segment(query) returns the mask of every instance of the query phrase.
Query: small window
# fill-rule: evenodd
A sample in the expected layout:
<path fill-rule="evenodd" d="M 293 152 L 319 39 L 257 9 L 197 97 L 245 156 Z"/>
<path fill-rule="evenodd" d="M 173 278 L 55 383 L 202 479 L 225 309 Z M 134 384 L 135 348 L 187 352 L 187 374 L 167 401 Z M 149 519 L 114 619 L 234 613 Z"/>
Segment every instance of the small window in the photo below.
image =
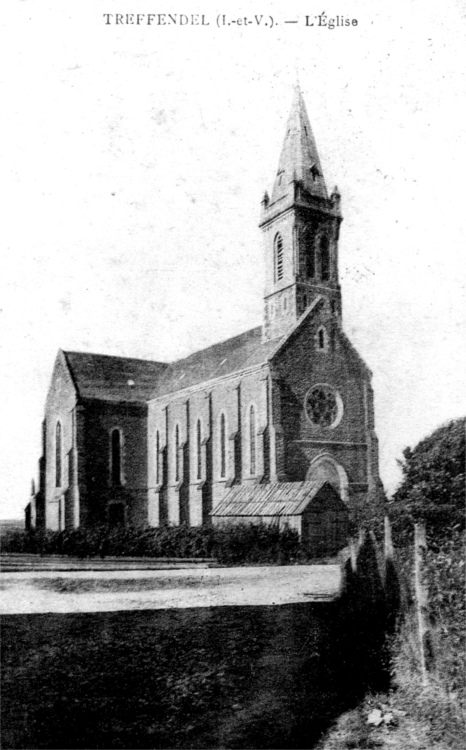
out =
<path fill-rule="evenodd" d="M 159 431 L 157 431 L 156 436 L 156 455 L 155 459 L 156 465 L 156 484 L 159 485 L 160 483 L 160 469 L 159 465 L 160 441 L 160 435 Z"/>
<path fill-rule="evenodd" d="M 320 351 L 324 352 L 328 352 L 329 348 L 329 338 L 326 330 L 323 326 L 318 329 L 315 338 L 316 344 L 316 348 Z"/>
<path fill-rule="evenodd" d="M 256 419 L 255 410 L 254 406 L 251 406 L 249 412 L 249 473 L 253 476 L 256 472 Z"/>
<path fill-rule="evenodd" d="M 180 446 L 179 425 L 176 425 L 175 432 L 175 443 L 174 447 L 175 453 L 175 481 L 178 482 L 180 481 L 180 449 L 179 451 Z"/>
<path fill-rule="evenodd" d="M 219 436 L 220 448 L 220 477 L 225 479 L 226 473 L 226 423 L 225 414 L 222 413 L 220 419 L 220 432 Z"/>
<path fill-rule="evenodd" d="M 283 241 L 281 235 L 277 234 L 275 238 L 275 281 L 278 281 L 282 279 L 284 274 L 284 269 L 283 246 Z"/>
<path fill-rule="evenodd" d="M 198 419 L 196 429 L 196 450 L 197 472 L 197 479 L 200 480 L 202 476 L 202 451 L 201 442 L 202 438 L 201 437 L 201 421 Z"/>
<path fill-rule="evenodd" d="M 331 309 L 332 313 L 336 313 L 337 311 L 337 307 L 336 302 L 337 301 L 333 300 L 331 302 Z"/>
<path fill-rule="evenodd" d="M 111 476 L 112 484 L 117 486 L 121 485 L 121 433 L 119 429 L 114 429 L 111 434 Z"/>
<path fill-rule="evenodd" d="M 55 455 L 56 483 L 56 487 L 61 487 L 62 483 L 62 432 L 61 423 L 57 422 L 56 426 L 55 441 Z"/>
<path fill-rule="evenodd" d="M 329 243 L 328 239 L 325 235 L 321 240 L 320 245 L 320 255 L 321 277 L 321 281 L 328 281 L 330 278 L 330 266 Z"/>

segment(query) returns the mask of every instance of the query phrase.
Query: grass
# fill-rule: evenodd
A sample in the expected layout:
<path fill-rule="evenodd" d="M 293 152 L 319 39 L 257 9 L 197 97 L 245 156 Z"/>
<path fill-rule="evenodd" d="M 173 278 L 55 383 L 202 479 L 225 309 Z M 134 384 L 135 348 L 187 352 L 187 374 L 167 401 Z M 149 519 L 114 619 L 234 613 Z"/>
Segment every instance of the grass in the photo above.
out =
<path fill-rule="evenodd" d="M 55 615 L 6 615 L 2 622 L 3 663 L 2 678 L 2 748 L 196 748 L 311 747 L 341 712 L 355 705 L 371 684 L 380 680 L 379 639 L 376 612 L 360 612 L 344 597 L 338 602 L 322 604 L 300 604 L 277 607 L 223 607 L 206 609 Z"/>
<path fill-rule="evenodd" d="M 200 610 L 194 613 L 181 611 L 79 615 L 5 616 L 3 624 L 4 667 L 3 676 L 3 747 L 184 747 L 192 746 L 191 737 L 200 742 L 212 716 L 228 710 L 243 697 L 245 683 L 250 676 L 250 665 L 262 639 L 259 618 L 234 619 Z M 213 637 L 218 627 L 220 637 Z"/>
<path fill-rule="evenodd" d="M 432 744 L 440 743 L 449 748 L 463 748 L 466 743 L 466 631 L 465 568 L 464 557 L 466 536 L 463 530 L 455 527 L 442 537 L 439 533 L 431 539 L 425 561 L 429 595 L 428 605 L 429 638 L 428 661 L 428 684 L 421 688 L 420 659 L 416 616 L 412 604 L 412 555 L 405 550 L 400 550 L 400 558 L 404 573 L 404 581 L 408 603 L 393 649 L 393 669 L 397 700 L 405 706 L 409 715 L 427 727 L 429 740 Z"/>
<path fill-rule="evenodd" d="M 437 742 L 429 736 L 429 723 L 410 716 L 405 709 L 399 707 L 397 697 L 392 694 L 381 694 L 367 697 L 358 707 L 343 713 L 316 746 L 316 750 L 361 750 L 369 748 L 378 748 L 382 750 L 448 750 L 448 746 L 441 741 Z M 375 707 L 379 707 L 383 710 L 388 712 L 394 717 L 388 725 L 383 724 L 377 727 L 368 724 L 368 717 Z"/>

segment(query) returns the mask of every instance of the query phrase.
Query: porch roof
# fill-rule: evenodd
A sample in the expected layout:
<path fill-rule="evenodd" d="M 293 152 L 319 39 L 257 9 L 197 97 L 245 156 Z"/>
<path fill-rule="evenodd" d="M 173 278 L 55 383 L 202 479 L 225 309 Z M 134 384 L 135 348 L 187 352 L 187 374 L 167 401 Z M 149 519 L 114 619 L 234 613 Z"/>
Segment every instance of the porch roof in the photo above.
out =
<path fill-rule="evenodd" d="M 309 503 L 327 482 L 322 479 L 312 481 L 259 484 L 247 483 L 232 487 L 211 513 L 211 517 L 291 516 L 301 515 Z"/>

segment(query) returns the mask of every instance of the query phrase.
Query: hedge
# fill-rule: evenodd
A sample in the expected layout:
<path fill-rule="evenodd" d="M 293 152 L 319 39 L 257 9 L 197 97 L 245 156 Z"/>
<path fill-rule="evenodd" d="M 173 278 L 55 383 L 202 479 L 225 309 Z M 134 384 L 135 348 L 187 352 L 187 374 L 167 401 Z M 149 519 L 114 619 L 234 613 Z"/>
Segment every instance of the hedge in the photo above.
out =
<path fill-rule="evenodd" d="M 196 558 L 216 558 L 220 563 L 233 564 L 271 562 L 284 564 L 309 559 L 309 553 L 301 546 L 297 532 L 289 528 L 279 529 L 276 525 L 254 524 L 241 524 L 228 526 L 190 528 L 182 526 L 139 529 L 141 528 L 125 527 L 110 529 L 106 526 L 98 526 L 88 530 L 80 528 L 71 531 L 53 532 L 13 532 L 5 535 L 2 540 L 2 551 L 13 553 L 59 554 L 80 557 L 112 556 Z"/>

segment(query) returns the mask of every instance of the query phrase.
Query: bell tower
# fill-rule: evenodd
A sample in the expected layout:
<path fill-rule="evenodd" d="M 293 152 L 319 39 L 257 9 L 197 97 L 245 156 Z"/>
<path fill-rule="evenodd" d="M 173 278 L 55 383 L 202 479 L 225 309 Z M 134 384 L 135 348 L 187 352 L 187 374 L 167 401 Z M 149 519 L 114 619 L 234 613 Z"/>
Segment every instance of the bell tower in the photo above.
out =
<path fill-rule="evenodd" d="M 339 229 L 342 219 L 340 211 L 340 196 L 336 187 L 329 198 L 313 134 L 300 88 L 296 85 L 282 149 L 271 197 L 266 192 L 263 199 L 260 226 L 263 232 L 265 256 L 266 280 L 264 299 L 263 338 L 269 341 L 285 334 L 319 295 L 326 296 L 331 313 L 341 317 L 341 294 L 338 276 L 338 247 Z"/>

